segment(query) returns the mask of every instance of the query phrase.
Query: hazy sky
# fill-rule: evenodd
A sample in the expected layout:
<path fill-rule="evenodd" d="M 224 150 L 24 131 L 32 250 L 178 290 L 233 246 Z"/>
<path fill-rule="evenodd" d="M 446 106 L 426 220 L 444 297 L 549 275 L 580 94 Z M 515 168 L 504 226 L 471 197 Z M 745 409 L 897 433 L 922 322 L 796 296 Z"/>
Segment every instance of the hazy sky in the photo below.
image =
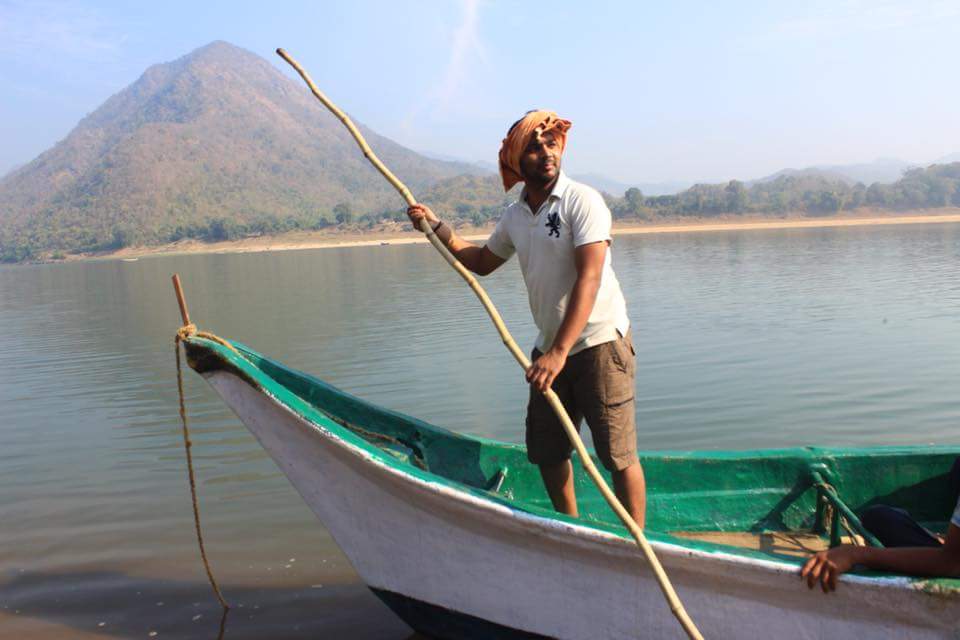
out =
<path fill-rule="evenodd" d="M 883 156 L 925 163 L 960 150 L 960 81 L 960 3 L 956 1 L 833 0 L 794 2 L 526 2 L 488 1 L 348 2 L 81 2 L 54 0 L 0 0 L 0 174 L 29 160 L 65 136 L 79 119 L 137 78 L 148 65 L 172 60 L 218 38 L 257 52 L 287 72 L 272 50 L 281 45 L 298 58 L 333 99 L 370 127 L 414 149 L 492 163 L 507 126 L 529 108 L 552 108 L 573 121 L 565 166 L 577 173 L 593 172 L 626 182 L 752 178 L 789 166 L 870 161 Z"/>

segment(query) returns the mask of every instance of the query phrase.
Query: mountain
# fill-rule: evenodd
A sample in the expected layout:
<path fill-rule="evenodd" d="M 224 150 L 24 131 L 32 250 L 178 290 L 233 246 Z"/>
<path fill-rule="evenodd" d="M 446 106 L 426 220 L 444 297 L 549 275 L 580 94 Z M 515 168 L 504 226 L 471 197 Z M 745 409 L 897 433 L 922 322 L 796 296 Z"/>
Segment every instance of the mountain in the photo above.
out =
<path fill-rule="evenodd" d="M 0 175 L 0 179 L 4 178 L 16 172 L 26 164 L 22 163 L 17 163 L 8 169 L 6 173 L 1 176 Z"/>
<path fill-rule="evenodd" d="M 671 181 L 652 183 L 625 183 L 597 173 L 569 173 L 571 178 L 613 196 L 622 196 L 626 190 L 635 187 L 641 189 L 644 195 L 658 196 L 674 194 L 692 186 L 693 182 L 677 181 Z M 421 154 L 434 159 L 465 163 L 474 168 L 472 175 L 483 176 L 490 174 L 498 174 L 499 169 L 497 163 L 481 160 L 472 162 L 458 157 L 432 152 L 420 151 Z"/>
<path fill-rule="evenodd" d="M 675 181 L 670 181 L 651 183 L 637 183 L 635 186 L 641 190 L 644 195 L 654 196 L 669 195 L 676 194 L 691 187 L 694 183 L 687 181 Z"/>
<path fill-rule="evenodd" d="M 692 186 L 691 182 L 677 181 L 671 181 L 651 183 L 644 182 L 630 183 L 624 183 L 611 179 L 599 174 L 577 174 L 570 177 L 576 180 L 582 182 L 611 195 L 621 197 L 629 188 L 638 188 L 646 196 L 672 195 Z"/>
<path fill-rule="evenodd" d="M 941 157 L 934 161 L 934 164 L 948 164 L 958 162 L 960 162 L 960 152 L 957 152 Z"/>
<path fill-rule="evenodd" d="M 569 173 L 571 179 L 586 184 L 599 191 L 614 195 L 620 196 L 632 186 L 596 173 Z"/>
<path fill-rule="evenodd" d="M 213 223 L 274 230 L 320 225 L 333 218 L 333 209 L 356 214 L 404 207 L 397 194 L 366 160 L 345 128 L 304 88 L 260 56 L 218 40 L 175 61 L 150 67 L 139 79 L 82 120 L 66 138 L 35 159 L 0 179 L 0 251 L 78 250 L 167 241 L 185 235 L 199 235 Z M 416 192 L 458 174 L 476 173 L 476 166 L 428 159 L 358 124 L 375 152 Z"/>
<path fill-rule="evenodd" d="M 430 151 L 418 150 L 416 152 L 425 157 L 436 160 L 458 164 L 464 168 L 464 175 L 486 176 L 492 173 L 498 173 L 498 167 L 493 163 L 481 161 L 471 161 L 456 156 Z"/>
<path fill-rule="evenodd" d="M 822 178 L 834 182 L 838 181 L 847 184 L 852 184 L 856 182 L 841 173 L 825 169 L 814 167 L 810 167 L 802 169 L 787 168 L 757 179 L 747 181 L 746 184 L 749 186 L 774 182 L 783 177 L 806 178 Z"/>
<path fill-rule="evenodd" d="M 920 166 L 916 163 L 913 163 L 894 158 L 881 158 L 868 163 L 841 165 L 824 165 L 817 168 L 839 174 L 855 183 L 859 182 L 868 185 L 875 183 L 882 183 L 886 184 L 893 183 L 901 179 L 906 170 Z"/>
<path fill-rule="evenodd" d="M 853 185 L 859 182 L 868 185 L 875 183 L 893 183 L 900 179 L 905 171 L 919 165 L 898 159 L 882 158 L 869 163 L 865 163 L 841 165 L 821 165 L 800 169 L 784 169 L 768 176 L 747 182 L 750 184 L 755 184 L 773 181 L 782 176 L 807 177 L 820 177 Z"/>

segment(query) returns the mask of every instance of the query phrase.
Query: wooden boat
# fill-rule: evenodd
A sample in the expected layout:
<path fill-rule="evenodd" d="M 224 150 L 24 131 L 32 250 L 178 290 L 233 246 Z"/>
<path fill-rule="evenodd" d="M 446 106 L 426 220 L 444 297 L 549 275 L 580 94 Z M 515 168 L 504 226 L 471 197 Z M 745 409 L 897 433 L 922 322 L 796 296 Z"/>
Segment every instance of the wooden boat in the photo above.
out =
<path fill-rule="evenodd" d="M 580 640 L 683 637 L 640 553 L 585 476 L 577 479 L 582 518 L 573 519 L 554 513 L 522 446 L 455 434 L 369 403 L 236 344 L 238 354 L 210 340 L 194 337 L 184 340 L 190 365 L 204 376 L 253 433 L 336 540 L 373 592 L 414 629 L 434 638 L 557 638 Z M 806 448 L 770 451 L 653 453 L 640 455 L 649 479 L 648 536 L 691 616 L 707 638 L 955 638 L 960 627 L 960 580 L 922 579 L 869 572 L 844 574 L 835 593 L 808 590 L 797 576 L 805 553 L 839 537 L 839 526 L 827 526 L 826 515 L 879 503 L 906 507 L 933 529 L 943 529 L 954 505 L 945 477 L 960 448 L 915 447 L 855 450 Z"/>

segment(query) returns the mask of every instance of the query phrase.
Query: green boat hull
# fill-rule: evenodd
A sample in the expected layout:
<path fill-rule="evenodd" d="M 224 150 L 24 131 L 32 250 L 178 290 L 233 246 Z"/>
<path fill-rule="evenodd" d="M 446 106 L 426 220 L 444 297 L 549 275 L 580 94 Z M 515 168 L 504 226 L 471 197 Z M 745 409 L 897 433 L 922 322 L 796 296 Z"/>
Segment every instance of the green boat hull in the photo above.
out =
<path fill-rule="evenodd" d="M 640 453 L 648 483 L 648 530 L 667 536 L 668 532 L 729 531 L 763 532 L 809 531 L 815 524 L 817 494 L 811 471 L 820 472 L 855 513 L 878 503 L 908 509 L 921 523 L 935 531 L 944 531 L 956 501 L 947 478 L 952 465 L 960 454 L 960 447 L 911 446 L 907 447 L 825 448 L 811 446 L 791 449 L 728 451 L 657 451 Z M 307 374 L 293 370 L 237 344 L 245 359 L 265 376 L 263 380 L 250 380 L 251 384 L 282 387 L 307 403 L 317 415 L 352 439 L 415 474 L 424 473 L 530 512 L 554 514 L 535 466 L 528 463 L 524 446 L 451 432 L 357 398 Z M 577 473 L 576 484 L 582 522 L 628 535 L 585 474 Z M 234 366 L 222 347 L 197 340 L 188 345 L 192 364 L 200 371 Z"/>

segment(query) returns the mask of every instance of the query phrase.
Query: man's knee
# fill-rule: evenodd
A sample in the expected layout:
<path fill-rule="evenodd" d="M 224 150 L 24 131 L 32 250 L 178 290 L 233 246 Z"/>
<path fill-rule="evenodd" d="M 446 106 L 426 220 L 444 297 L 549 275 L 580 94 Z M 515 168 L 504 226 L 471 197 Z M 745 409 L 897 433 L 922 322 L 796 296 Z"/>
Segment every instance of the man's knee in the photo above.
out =
<path fill-rule="evenodd" d="M 618 468 L 611 469 L 611 476 L 628 479 L 632 477 L 642 477 L 642 467 L 637 457 L 633 456 L 632 460 L 628 459 L 624 459 L 621 463 Z"/>
<path fill-rule="evenodd" d="M 572 463 L 569 458 L 558 462 L 540 463 L 537 465 L 541 473 L 544 478 L 565 480 L 572 475 Z"/>

